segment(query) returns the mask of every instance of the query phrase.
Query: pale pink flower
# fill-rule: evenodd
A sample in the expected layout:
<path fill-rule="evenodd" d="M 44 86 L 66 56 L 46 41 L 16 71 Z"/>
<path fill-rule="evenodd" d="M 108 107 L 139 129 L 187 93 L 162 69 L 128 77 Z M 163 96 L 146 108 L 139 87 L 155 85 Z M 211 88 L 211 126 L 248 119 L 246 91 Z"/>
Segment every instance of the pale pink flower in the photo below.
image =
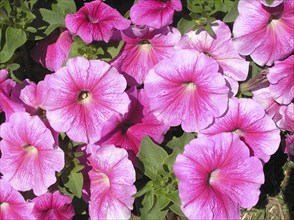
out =
<path fill-rule="evenodd" d="M 155 29 L 144 27 L 133 26 L 128 29 L 121 32 L 122 38 L 126 43 L 122 50 L 121 54 L 115 59 L 112 63 L 119 71 L 123 73 L 127 80 L 129 85 L 139 85 L 143 83 L 148 72 L 152 67 L 160 61 L 174 54 L 175 50 L 174 46 L 179 40 L 181 36 L 180 32 L 176 28 L 170 27 L 164 27 L 160 29 Z"/>
<path fill-rule="evenodd" d="M 15 112 L 21 112 L 25 111 L 25 110 L 22 104 L 19 100 L 14 98 L 11 94 L 16 85 L 16 84 L 13 80 L 9 79 L 9 74 L 7 70 L 3 69 L 1 69 L 0 72 L 0 112 L 4 111 L 5 113 L 6 120 L 9 120 L 10 116 Z"/>
<path fill-rule="evenodd" d="M 23 191 L 27 191 L 33 189 L 34 195 L 40 195 L 46 192 L 48 187 L 56 182 L 55 171 L 60 172 L 64 166 L 64 152 L 59 147 L 54 145 L 54 140 L 50 131 L 37 116 L 31 116 L 27 113 L 19 113 L 14 113 L 10 118 L 9 122 L 6 122 L 1 125 L 0 135 L 2 139 L 0 144 L 2 155 L 0 162 L 1 164 L 0 171 L 3 175 L 3 179 L 9 182 L 16 190 Z"/>
<path fill-rule="evenodd" d="M 239 55 L 235 48 L 234 48 L 231 36 L 231 32 L 229 28 L 226 24 L 221 21 L 217 20 L 211 24 L 213 30 L 215 34 L 214 38 L 210 36 L 204 28 L 201 28 L 196 31 L 191 31 L 185 34 L 179 42 L 177 46 L 183 49 L 196 49 L 197 51 L 205 53 L 208 56 L 216 60 L 219 65 L 220 70 L 218 71 L 225 75 L 234 79 L 238 81 L 242 81 L 246 80 L 248 73 L 249 66 L 249 62 Z"/>
<path fill-rule="evenodd" d="M 12 187 L 8 182 L 3 179 L 0 179 L 0 218 L 1 220 L 22 219 L 28 219 L 33 220 L 35 219 L 33 215 L 32 214 L 33 204 L 31 203 L 26 202 L 20 193 L 13 188 Z"/>
<path fill-rule="evenodd" d="M 172 126 L 177 126 L 181 124 L 184 131 L 189 132 L 196 132 L 208 126 L 213 121 L 213 117 L 221 116 L 227 109 L 229 90 L 222 74 L 218 72 L 219 67 L 216 61 L 206 56 L 202 53 L 200 54 L 195 50 L 178 50 L 173 56 L 162 61 L 155 66 L 148 74 L 145 81 L 145 90 L 147 95 L 150 99 L 150 107 L 157 119 L 167 125 Z"/>
<path fill-rule="evenodd" d="M 262 88 L 252 91 L 253 95 L 253 97 L 252 99 L 262 106 L 268 115 L 272 118 L 274 122 L 278 122 L 281 118 L 282 117 L 279 112 L 280 106 L 275 100 L 272 95 L 271 91 L 270 91 L 269 87 L 266 87 Z"/>
<path fill-rule="evenodd" d="M 145 25 L 153 28 L 157 28 L 157 29 L 170 24 L 174 21 L 173 20 L 174 11 L 181 11 L 182 9 L 182 5 L 180 0 L 138 0 L 138 2 L 133 5 L 130 11 L 130 17 L 132 22 L 137 25 Z"/>
<path fill-rule="evenodd" d="M 128 157 L 127 151 L 121 148 L 117 148 L 113 146 L 106 146 L 98 149 L 95 154 L 89 157 L 92 169 L 89 173 L 90 181 L 91 179 L 90 188 L 90 193 L 91 193 L 89 205 L 89 213 L 91 219 L 129 219 L 131 215 L 131 211 L 133 208 L 134 197 L 131 197 L 136 193 L 136 189 L 134 185 L 135 180 L 136 180 L 134 167 Z"/>
<path fill-rule="evenodd" d="M 267 75 L 267 77 L 270 83 L 269 87 L 273 97 L 278 103 L 287 105 L 293 101 L 294 97 L 294 55 L 293 55 L 282 61 L 276 61 L 274 66 L 271 68 L 269 68 L 269 72 Z M 293 33 L 294 35 L 294 30 Z"/>
<path fill-rule="evenodd" d="M 65 19 L 65 24 L 68 30 L 74 34 L 78 35 L 84 42 L 88 44 L 94 41 L 103 41 L 108 42 L 116 29 L 120 30 L 124 30 L 130 26 L 130 21 L 126 19 L 116 10 L 99 0 L 94 0 L 94 1 L 87 3 L 74 14 L 70 15 L 68 14 Z"/>
<path fill-rule="evenodd" d="M 46 111 L 46 115 L 52 128 L 58 132 L 66 132 L 71 139 L 77 142 L 94 143 L 100 139 L 100 134 L 103 124 L 108 120 L 116 113 L 125 114 L 128 110 L 128 105 L 130 101 L 127 95 L 124 91 L 126 87 L 126 81 L 122 75 L 114 68 L 105 62 L 98 60 L 88 60 L 82 57 L 76 57 L 68 60 L 66 65 L 53 74 L 48 76 L 48 95 L 44 107 Z"/>
<path fill-rule="evenodd" d="M 46 110 L 44 110 L 44 104 L 47 98 L 48 92 L 48 86 L 46 81 L 40 81 L 37 85 L 33 82 L 29 80 L 24 81 L 26 85 L 20 92 L 20 98 L 23 102 L 25 105 L 26 111 L 32 115 L 38 115 L 42 121 L 43 121 L 47 128 L 49 128 L 51 131 L 56 143 L 58 143 L 58 139 L 59 133 L 54 130 L 49 123 L 47 118 L 46 117 Z"/>
<path fill-rule="evenodd" d="M 64 30 L 63 32 L 59 31 L 59 33 L 55 32 L 54 32 L 50 35 L 42 40 L 36 43 L 36 45 L 31 51 L 31 55 L 35 62 L 39 63 L 46 68 L 52 71 L 55 71 L 59 69 L 68 58 L 69 53 L 73 42 L 72 40 L 72 36 L 68 30 Z"/>
<path fill-rule="evenodd" d="M 280 143 L 280 132 L 279 130 L 271 118 L 267 115 L 262 107 L 252 99 L 248 99 L 242 98 L 243 99 L 232 98 L 229 102 L 229 107 L 227 112 L 221 117 L 215 119 L 214 123 L 207 128 L 201 131 L 200 133 L 206 135 L 204 136 L 209 136 L 225 132 L 229 132 L 238 134 L 241 140 L 245 140 L 244 141 L 250 149 L 252 154 L 265 162 L 267 162 L 272 154 L 274 154 L 278 148 Z"/>
<path fill-rule="evenodd" d="M 289 131 L 293 133 L 294 133 L 294 104 L 292 103 L 287 106 L 281 106 L 279 110 L 279 114 L 280 113 L 282 117 L 280 121 L 277 122 L 277 124 L 280 129 Z"/>
<path fill-rule="evenodd" d="M 195 139 L 185 146 L 184 153 L 177 156 L 173 169 L 176 176 L 179 180 L 179 194 L 181 201 L 181 208 L 184 214 L 190 219 L 240 219 L 240 207 L 247 208 L 253 207 L 258 201 L 260 192 L 259 188 L 264 182 L 263 166 L 260 160 L 255 157 L 250 157 L 250 151 L 243 142 L 239 140 L 238 135 L 228 134 L 217 135 L 212 137 L 203 137 Z"/>
<path fill-rule="evenodd" d="M 164 140 L 164 134 L 169 130 L 169 126 L 165 125 L 157 120 L 150 109 L 148 100 L 144 89 L 138 90 L 133 86 L 128 92 L 131 102 L 129 106 L 129 111 L 124 115 L 117 114 L 108 121 L 104 126 L 102 130 L 102 137 L 98 144 L 102 145 L 113 144 L 120 147 L 130 150 L 137 154 L 139 150 L 140 143 L 144 136 L 148 136 L 152 138 L 155 142 L 160 143 Z"/>
<path fill-rule="evenodd" d="M 294 0 L 285 0 L 275 7 L 266 7 L 261 1 L 255 0 L 240 0 L 238 6 L 239 15 L 236 19 L 233 28 L 234 40 L 234 45 L 239 53 L 243 55 L 250 55 L 254 62 L 261 66 L 266 65 L 272 65 L 274 61 L 284 59 L 294 51 L 294 34 L 293 36 L 294 29 Z"/>
<path fill-rule="evenodd" d="M 34 203 L 33 214 L 36 218 L 38 220 L 49 220 L 53 219 L 64 220 L 71 220 L 75 213 L 72 204 L 72 199 L 69 197 L 60 193 L 59 191 L 55 191 L 54 193 L 48 192 L 44 194 L 33 199 L 32 202 Z"/>

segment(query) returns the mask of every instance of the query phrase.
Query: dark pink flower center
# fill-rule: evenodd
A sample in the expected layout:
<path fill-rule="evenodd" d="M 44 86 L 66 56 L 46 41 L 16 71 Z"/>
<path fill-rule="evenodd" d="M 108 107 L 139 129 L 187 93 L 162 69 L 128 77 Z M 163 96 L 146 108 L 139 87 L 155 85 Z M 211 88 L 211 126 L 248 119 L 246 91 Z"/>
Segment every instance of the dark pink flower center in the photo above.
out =
<path fill-rule="evenodd" d="M 138 42 L 138 44 L 143 45 L 151 44 L 148 40 L 144 39 L 146 40 L 142 40 Z"/>
<path fill-rule="evenodd" d="M 121 128 L 121 132 L 124 136 L 125 135 L 127 131 L 133 124 L 129 123 L 123 123 L 120 128 Z"/>
<path fill-rule="evenodd" d="M 86 100 L 89 96 L 90 95 L 89 91 L 81 91 L 78 96 L 78 99 L 80 102 Z"/>
<path fill-rule="evenodd" d="M 205 51 L 202 52 L 208 57 L 212 57 L 211 54 Z"/>
<path fill-rule="evenodd" d="M 36 112 L 35 114 L 37 115 L 42 119 L 46 118 L 46 110 L 43 109 L 39 107 Z"/>
<path fill-rule="evenodd" d="M 184 86 L 185 86 L 187 90 L 191 90 L 195 91 L 197 88 L 196 84 L 194 82 L 190 81 L 186 81 L 185 83 L 184 81 Z"/>

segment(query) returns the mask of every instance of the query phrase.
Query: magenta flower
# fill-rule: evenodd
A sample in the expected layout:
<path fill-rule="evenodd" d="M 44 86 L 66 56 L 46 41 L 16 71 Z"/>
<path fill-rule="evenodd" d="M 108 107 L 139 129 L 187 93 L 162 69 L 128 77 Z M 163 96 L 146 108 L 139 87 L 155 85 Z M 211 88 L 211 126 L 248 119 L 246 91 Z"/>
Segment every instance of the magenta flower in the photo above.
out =
<path fill-rule="evenodd" d="M 283 61 L 276 61 L 274 66 L 271 68 L 269 68 L 269 72 L 267 75 L 267 77 L 270 83 L 269 87 L 273 97 L 278 103 L 287 105 L 291 103 L 293 101 L 294 97 L 294 83 L 293 85 L 294 79 L 294 55 L 292 55 L 285 60 Z"/>
<path fill-rule="evenodd" d="M 102 147 L 97 150 L 95 155 L 89 157 L 89 159 L 93 169 L 88 173 L 91 181 L 90 186 L 90 191 L 91 193 L 89 205 L 89 213 L 91 219 L 129 219 L 131 215 L 131 211 L 133 207 L 134 197 L 131 196 L 137 192 L 134 183 L 136 178 L 134 168 L 131 162 L 128 158 L 128 155 L 125 149 L 119 148 L 112 146 L 105 146 L 107 147 Z"/>
<path fill-rule="evenodd" d="M 68 58 L 68 57 L 72 43 L 73 43 L 71 33 L 67 30 L 60 32 L 59 34 L 55 32 L 50 35 L 37 43 L 35 47 L 31 50 L 31 55 L 35 62 L 39 63 L 46 68 L 52 71 L 55 71 L 59 69 Z"/>
<path fill-rule="evenodd" d="M 194 50 L 180 50 L 170 58 L 165 59 L 156 65 L 148 74 L 145 81 L 145 90 L 147 95 L 150 99 L 150 107 L 157 119 L 167 125 L 172 126 L 177 126 L 181 124 L 184 131 L 189 132 L 197 132 L 212 123 L 214 117 L 220 116 L 227 110 L 228 98 L 228 94 L 229 90 L 223 77 L 218 71 L 219 67 L 217 62 L 201 53 L 201 55 Z"/>
<path fill-rule="evenodd" d="M 94 1 L 87 3 L 74 14 L 70 15 L 68 14 L 65 19 L 65 24 L 68 30 L 74 34 L 78 35 L 84 42 L 88 44 L 94 41 L 103 41 L 108 42 L 116 29 L 120 30 L 124 30 L 130 26 L 130 21 L 126 19 L 116 10 L 112 8 L 103 2 L 99 0 L 94 0 Z"/>
<path fill-rule="evenodd" d="M 61 171 L 64 166 L 64 152 L 59 147 L 55 146 L 53 137 L 50 131 L 37 116 L 31 116 L 27 113 L 23 113 L 14 113 L 10 118 L 9 122 L 6 122 L 1 125 L 0 135 L 2 139 L 0 144 L 2 155 L 0 162 L 1 164 L 0 171 L 3 175 L 3 178 L 11 184 L 14 189 L 21 191 L 25 191 L 33 189 L 34 195 L 40 195 L 46 192 L 48 187 L 55 183 L 56 179 L 55 175 L 55 171 Z"/>
<path fill-rule="evenodd" d="M 287 106 L 281 106 L 279 110 L 279 114 L 280 113 L 282 117 L 280 121 L 277 122 L 277 124 L 280 129 L 289 131 L 293 133 L 294 133 L 294 104 L 292 103 Z"/>
<path fill-rule="evenodd" d="M 11 94 L 16 85 L 16 83 L 12 80 L 8 78 L 9 76 L 9 74 L 7 70 L 3 69 L 1 70 L 0 71 L 0 112 L 4 111 L 5 113 L 6 120 L 9 120 L 10 116 L 15 112 L 21 112 L 25 111 L 25 110 L 20 100 L 14 98 Z"/>
<path fill-rule="evenodd" d="M 71 203 L 72 203 L 72 199 L 66 195 L 62 195 L 59 191 L 55 191 L 54 193 L 48 192 L 44 194 L 33 199 L 32 202 L 34 203 L 33 214 L 36 218 L 37 220 L 50 219 L 67 220 L 72 219 L 75 213 Z"/>
<path fill-rule="evenodd" d="M 184 153 L 177 156 L 173 169 L 176 176 L 179 180 L 179 194 L 181 201 L 181 208 L 184 214 L 190 219 L 240 219 L 240 207 L 247 208 L 253 207 L 258 201 L 260 192 L 259 188 L 264 182 L 263 166 L 260 160 L 255 157 L 250 157 L 250 152 L 244 143 L 239 140 L 238 136 L 227 133 L 210 137 L 204 137 L 195 139 L 185 146 Z"/>
<path fill-rule="evenodd" d="M 262 106 L 268 115 L 272 118 L 274 122 L 278 122 L 281 118 L 282 117 L 279 112 L 280 106 L 274 99 L 270 90 L 269 87 L 265 87 L 251 92 L 254 94 L 252 99 Z"/>
<path fill-rule="evenodd" d="M 44 110 L 44 103 L 46 102 L 48 93 L 48 86 L 46 81 L 40 81 L 37 85 L 33 82 L 29 80 L 26 80 L 25 83 L 27 84 L 20 92 L 20 98 L 23 102 L 25 105 L 26 111 L 32 115 L 38 115 L 42 121 L 43 121 L 47 128 L 49 128 L 54 138 L 56 143 L 58 143 L 58 139 L 59 133 L 54 130 L 49 123 L 47 118 L 46 117 L 46 110 Z"/>
<path fill-rule="evenodd" d="M 233 38 L 234 44 L 238 52 L 243 55 L 250 55 L 254 62 L 261 66 L 266 65 L 272 65 L 274 61 L 283 59 L 292 53 L 294 49 L 294 37 L 293 33 L 294 21 L 293 17 L 294 15 L 294 0 L 285 0 L 275 7 L 266 7 L 261 1 L 255 0 L 240 0 L 238 7 L 239 15 L 236 19 L 233 28 L 234 40 Z"/>
<path fill-rule="evenodd" d="M 229 102 L 229 107 L 227 111 L 224 116 L 215 119 L 214 123 L 210 126 L 199 133 L 209 136 L 217 134 L 224 132 L 230 132 L 238 134 L 241 139 L 245 142 L 250 149 L 252 154 L 265 162 L 269 161 L 270 155 L 275 153 L 279 146 L 280 140 L 280 132 L 279 130 L 271 118 L 266 114 L 264 110 L 259 104 L 254 101 L 250 99 L 242 99 L 232 98 Z"/>
<path fill-rule="evenodd" d="M 33 204 L 31 203 L 26 202 L 20 193 L 13 188 L 11 186 L 8 182 L 3 179 L 0 179 L 0 189 L 1 187 L 0 194 L 0 219 L 2 220 L 15 219 L 35 219 L 33 215 L 32 214 Z"/>
<path fill-rule="evenodd" d="M 231 32 L 229 28 L 226 24 L 221 21 L 216 21 L 212 23 L 212 28 L 215 34 L 215 38 L 213 38 L 202 28 L 196 31 L 191 31 L 185 34 L 179 42 L 177 46 L 183 49 L 195 49 L 206 54 L 208 56 L 216 60 L 219 65 L 220 69 L 219 71 L 228 77 L 230 77 L 238 81 L 242 81 L 246 80 L 248 74 L 249 64 L 244 58 L 240 56 L 234 47 L 231 36 Z"/>
<path fill-rule="evenodd" d="M 126 43 L 121 53 L 115 60 L 112 64 L 121 72 L 123 73 L 127 80 L 129 85 L 139 85 L 143 83 L 148 72 L 152 67 L 160 61 L 174 54 L 175 50 L 174 46 L 179 40 L 181 36 L 180 32 L 176 28 L 168 27 L 164 27 L 158 30 L 146 27 L 141 27 L 133 26 L 126 30 L 121 32 L 122 38 Z"/>
<path fill-rule="evenodd" d="M 129 111 L 124 115 L 116 115 L 104 125 L 104 127 L 102 130 L 102 137 L 98 144 L 102 145 L 106 145 L 113 144 L 116 146 L 122 147 L 128 150 L 132 150 L 136 155 L 139 150 L 140 143 L 144 136 L 150 136 L 155 142 L 160 143 L 164 140 L 164 134 L 169 130 L 169 126 L 165 125 L 158 121 L 152 113 L 149 106 L 149 100 L 148 100 L 144 89 L 138 90 L 133 86 L 128 92 L 131 103 L 129 106 Z"/>
<path fill-rule="evenodd" d="M 66 132 L 71 139 L 77 142 L 93 143 L 99 140 L 102 127 L 104 123 L 108 120 L 116 113 L 125 114 L 128 110 L 128 105 L 130 101 L 127 95 L 124 91 L 126 87 L 126 81 L 122 75 L 114 68 L 105 62 L 98 60 L 88 60 L 82 57 L 75 57 L 67 61 L 66 67 L 61 68 L 55 73 L 49 76 L 48 82 L 48 95 L 44 107 L 46 111 L 46 115 L 51 126 L 58 132 Z"/>
<path fill-rule="evenodd" d="M 157 29 L 170 24 L 174 21 L 173 20 L 174 11 L 181 11 L 182 9 L 182 5 L 180 0 L 138 0 L 138 2 L 133 5 L 130 11 L 130 17 L 133 23 L 137 25 L 145 25 L 153 28 L 157 28 Z"/>

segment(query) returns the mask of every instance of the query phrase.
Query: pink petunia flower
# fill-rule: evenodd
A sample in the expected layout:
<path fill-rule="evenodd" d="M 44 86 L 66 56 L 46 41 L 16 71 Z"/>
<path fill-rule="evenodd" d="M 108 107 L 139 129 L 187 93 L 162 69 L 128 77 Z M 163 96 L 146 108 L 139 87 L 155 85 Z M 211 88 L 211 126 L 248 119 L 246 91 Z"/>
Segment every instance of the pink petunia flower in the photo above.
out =
<path fill-rule="evenodd" d="M 190 219 L 240 219 L 240 207 L 247 208 L 253 207 L 258 201 L 260 192 L 259 188 L 264 182 L 263 166 L 260 160 L 255 157 L 250 157 L 250 152 L 244 143 L 240 141 L 237 135 L 227 134 L 218 135 L 211 137 L 203 137 L 195 139 L 185 146 L 184 153 L 177 156 L 173 169 L 176 176 L 179 180 L 179 194 L 181 201 L 181 208 L 184 214 Z"/>
<path fill-rule="evenodd" d="M 46 111 L 46 115 L 51 126 L 58 132 L 66 132 L 71 139 L 77 142 L 93 143 L 99 140 L 102 127 L 104 123 L 108 120 L 116 113 L 125 114 L 128 110 L 128 106 L 130 101 L 127 95 L 124 91 L 126 87 L 126 81 L 122 75 L 114 68 L 105 62 L 98 60 L 88 60 L 82 57 L 75 57 L 67 61 L 66 67 L 63 67 L 53 74 L 48 76 L 48 95 L 44 107 Z"/>
<path fill-rule="evenodd" d="M 48 93 L 48 86 L 46 81 L 40 81 L 37 85 L 33 82 L 29 80 L 26 80 L 25 83 L 27 84 L 20 92 L 20 98 L 23 102 L 25 105 L 26 111 L 32 115 L 37 115 L 43 121 L 47 128 L 49 128 L 54 138 L 56 143 L 58 143 L 58 139 L 59 133 L 54 130 L 49 123 L 49 122 L 46 116 L 46 111 L 44 108 L 44 104 L 46 101 Z"/>
<path fill-rule="evenodd" d="M 252 91 L 253 95 L 253 97 L 252 99 L 262 106 L 268 115 L 272 118 L 274 122 L 278 122 L 281 118 L 282 117 L 279 112 L 280 106 L 274 99 L 270 90 L 269 87 L 266 87 L 262 88 Z"/>
<path fill-rule="evenodd" d="M 219 71 L 225 75 L 225 76 L 230 77 L 238 81 L 242 81 L 246 80 L 248 73 L 249 66 L 249 62 L 239 55 L 233 45 L 231 36 L 231 32 L 229 28 L 226 24 L 218 20 L 212 23 L 212 28 L 215 34 L 215 38 L 213 38 L 202 28 L 196 31 L 191 31 L 185 34 L 179 42 L 177 46 L 183 49 L 196 49 L 197 51 L 205 53 L 208 56 L 216 60 L 219 65 L 220 69 Z"/>
<path fill-rule="evenodd" d="M 294 28 L 294 0 L 285 0 L 275 7 L 266 7 L 261 1 L 255 0 L 240 0 L 238 7 L 239 15 L 236 19 L 233 28 L 234 40 L 234 45 L 239 53 L 243 55 L 250 55 L 254 62 L 261 66 L 266 65 L 272 65 L 274 61 L 283 59 L 292 53 L 294 49 L 294 34 L 293 36 Z"/>
<path fill-rule="evenodd" d="M 196 132 L 208 126 L 213 121 L 213 117 L 221 116 L 227 109 L 229 90 L 223 76 L 218 71 L 219 67 L 216 61 L 206 56 L 202 53 L 200 54 L 195 50 L 180 50 L 170 58 L 165 59 L 156 65 L 148 74 L 145 81 L 145 90 L 147 95 L 150 99 L 150 107 L 157 119 L 167 125 L 172 126 L 177 126 L 181 124 L 184 131 L 189 132 Z"/>
<path fill-rule="evenodd" d="M 157 28 L 157 29 L 170 24 L 174 21 L 173 20 L 174 11 L 181 11 L 182 9 L 182 5 L 180 0 L 138 0 L 138 2 L 133 5 L 130 11 L 130 17 L 133 23 L 137 25 L 145 25 L 153 28 Z"/>
<path fill-rule="evenodd" d="M 282 117 L 280 121 L 277 122 L 277 124 L 280 129 L 289 131 L 293 133 L 294 133 L 294 104 L 292 103 L 287 106 L 281 106 L 279 110 L 279 114 L 280 113 Z"/>
<path fill-rule="evenodd" d="M 9 122 L 6 122 L 1 125 L 0 135 L 2 139 L 0 144 L 2 155 L 0 162 L 1 164 L 0 171 L 3 175 L 3 179 L 7 180 L 16 190 L 25 191 L 33 189 L 34 195 L 40 195 L 46 192 L 48 187 L 55 183 L 56 179 L 55 175 L 55 171 L 61 171 L 64 166 L 64 152 L 59 147 L 55 146 L 53 137 L 50 131 L 37 116 L 31 116 L 27 113 L 14 113 L 10 118 Z"/>
<path fill-rule="evenodd" d="M 92 169 L 89 173 L 90 181 L 91 179 L 90 187 L 91 197 L 90 195 L 89 209 L 90 219 L 129 219 L 131 215 L 131 211 L 133 208 L 134 197 L 131 196 L 137 192 L 134 183 L 136 178 L 134 168 L 131 162 L 128 158 L 127 150 L 121 148 L 117 148 L 113 146 L 106 146 L 98 149 L 89 159 Z"/>
<path fill-rule="evenodd" d="M 250 149 L 252 154 L 265 162 L 269 161 L 270 155 L 275 153 L 279 146 L 280 140 L 280 132 L 279 130 L 271 118 L 265 112 L 263 108 L 259 104 L 254 101 L 250 99 L 242 99 L 232 98 L 229 102 L 229 107 L 227 112 L 221 117 L 215 119 L 214 123 L 207 128 L 201 131 L 200 133 L 206 136 L 210 136 L 221 133 L 225 132 L 229 132 L 238 134 L 241 139 L 247 144 Z"/>
<path fill-rule="evenodd" d="M 109 120 L 104 126 L 102 130 L 102 137 L 98 144 L 102 145 L 106 145 L 113 144 L 116 146 L 122 147 L 128 150 L 132 150 L 136 155 L 139 149 L 140 143 L 144 136 L 149 135 L 156 143 L 161 143 L 164 138 L 164 134 L 169 130 L 169 126 L 165 125 L 157 120 L 150 110 L 149 101 L 145 93 L 145 89 L 138 90 L 133 86 L 128 92 L 131 103 L 129 106 L 129 111 L 124 115 L 116 115 Z"/>
<path fill-rule="evenodd" d="M 67 220 L 72 219 L 75 213 L 72 204 L 72 199 L 69 197 L 60 193 L 59 191 L 55 191 L 54 193 L 48 192 L 42 195 L 37 197 L 32 200 L 32 203 L 34 203 L 33 214 L 36 218 L 37 220 L 50 219 Z"/>
<path fill-rule="evenodd" d="M 26 202 L 20 193 L 13 188 L 12 187 L 8 182 L 3 179 L 0 179 L 0 219 L 2 220 L 17 219 L 31 219 L 31 220 L 35 219 L 33 215 L 32 214 L 33 204 L 31 203 Z"/>
<path fill-rule="evenodd" d="M 61 33 L 54 32 L 50 35 L 37 43 L 35 47 L 31 50 L 31 55 L 35 62 L 39 63 L 44 67 L 52 71 L 55 71 L 59 69 L 68 58 L 69 53 L 73 42 L 72 40 L 72 36 L 68 30 L 63 30 L 65 31 L 58 31 Z"/>
<path fill-rule="evenodd" d="M 273 97 L 278 103 L 287 105 L 291 103 L 293 101 L 294 97 L 294 55 L 293 55 L 282 61 L 276 61 L 274 66 L 271 68 L 269 68 L 269 72 L 267 75 L 267 77 L 270 83 L 269 87 Z"/>
<path fill-rule="evenodd" d="M 128 29 L 121 32 L 122 38 L 126 43 L 121 53 L 112 63 L 119 71 L 123 73 L 127 80 L 129 86 L 135 85 L 139 85 L 143 83 L 148 72 L 152 67 L 160 61 L 174 54 L 175 50 L 174 46 L 179 40 L 181 36 L 180 32 L 176 28 L 168 27 L 164 27 L 158 30 L 146 27 L 133 26 Z"/>
<path fill-rule="evenodd" d="M 15 112 L 24 112 L 25 110 L 20 100 L 14 98 L 11 94 L 16 85 L 16 83 L 12 80 L 8 78 L 9 76 L 9 74 L 7 70 L 3 69 L 1 70 L 0 71 L 0 112 L 4 111 L 5 113 L 6 120 L 9 120 L 10 116 Z"/>
<path fill-rule="evenodd" d="M 84 42 L 88 44 L 94 41 L 103 41 L 108 42 L 116 29 L 120 30 L 124 30 L 130 26 L 130 21 L 126 19 L 116 10 L 112 8 L 103 2 L 99 0 L 94 0 L 94 1 L 87 3 L 74 14 L 70 15 L 68 14 L 65 19 L 65 24 L 68 30 L 74 34 L 78 35 Z"/>

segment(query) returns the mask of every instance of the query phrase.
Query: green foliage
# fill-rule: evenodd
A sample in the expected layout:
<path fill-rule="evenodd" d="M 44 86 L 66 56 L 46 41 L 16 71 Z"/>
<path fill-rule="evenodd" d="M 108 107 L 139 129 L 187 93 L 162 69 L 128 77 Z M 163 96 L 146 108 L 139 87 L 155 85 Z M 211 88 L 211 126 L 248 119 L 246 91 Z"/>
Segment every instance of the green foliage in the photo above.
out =
<path fill-rule="evenodd" d="M 225 17 L 224 16 L 223 21 L 228 23 L 233 22 L 234 22 L 237 17 L 239 13 L 238 12 L 238 6 L 239 0 L 235 0 L 234 4 L 232 6 Z"/>
<path fill-rule="evenodd" d="M 267 4 L 270 5 L 272 4 L 274 0 L 266 0 Z"/>

